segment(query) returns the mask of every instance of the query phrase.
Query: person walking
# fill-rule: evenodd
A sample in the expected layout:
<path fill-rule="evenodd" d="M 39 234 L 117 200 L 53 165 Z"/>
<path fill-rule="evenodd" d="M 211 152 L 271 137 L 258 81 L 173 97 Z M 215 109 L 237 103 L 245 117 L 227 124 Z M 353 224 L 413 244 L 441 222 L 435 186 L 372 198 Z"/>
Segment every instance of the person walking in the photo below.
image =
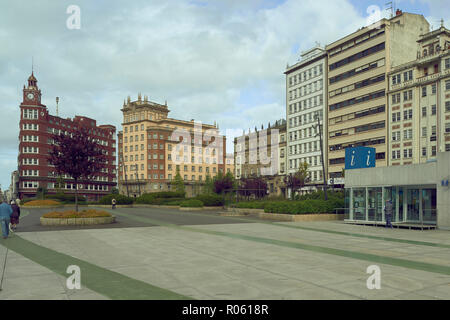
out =
<path fill-rule="evenodd" d="M 10 220 L 12 231 L 16 231 L 17 225 L 18 224 L 19 224 L 20 211 L 20 207 L 16 204 L 14 200 L 12 200 L 11 203 L 11 207 L 13 211 Z"/>
<path fill-rule="evenodd" d="M 2 232 L 3 239 L 7 238 L 9 234 L 9 228 L 10 218 L 13 212 L 11 206 L 4 202 L 0 199 L 0 221 Z"/>
<path fill-rule="evenodd" d="M 391 224 L 393 209 L 392 201 L 390 199 L 386 201 L 385 210 L 386 228 L 391 227 L 389 228 L 393 228 L 392 224 Z"/>
<path fill-rule="evenodd" d="M 114 197 L 112 200 L 112 209 L 115 209 L 116 205 L 116 200 Z"/>

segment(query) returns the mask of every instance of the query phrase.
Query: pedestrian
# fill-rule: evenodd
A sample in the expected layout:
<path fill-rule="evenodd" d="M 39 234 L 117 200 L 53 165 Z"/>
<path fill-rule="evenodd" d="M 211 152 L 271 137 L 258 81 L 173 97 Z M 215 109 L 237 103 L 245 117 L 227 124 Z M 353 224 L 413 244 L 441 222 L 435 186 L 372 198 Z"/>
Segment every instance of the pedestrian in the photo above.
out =
<path fill-rule="evenodd" d="M 393 228 L 392 224 L 391 224 L 393 209 L 392 201 L 390 199 L 386 201 L 385 210 L 386 228 L 391 227 L 389 228 Z"/>
<path fill-rule="evenodd" d="M 11 226 L 13 231 L 16 231 L 17 225 L 18 224 L 19 224 L 20 211 L 20 207 L 18 206 L 14 200 L 12 200 L 11 203 L 11 207 L 13 211 L 13 212 L 11 216 L 11 222 L 10 220 Z"/>
<path fill-rule="evenodd" d="M 114 197 L 112 200 L 112 209 L 115 209 L 116 205 L 116 200 Z"/>
<path fill-rule="evenodd" d="M 13 213 L 11 206 L 4 202 L 0 199 L 0 221 L 2 232 L 3 239 L 7 238 L 9 234 L 9 226 L 11 214 Z"/>

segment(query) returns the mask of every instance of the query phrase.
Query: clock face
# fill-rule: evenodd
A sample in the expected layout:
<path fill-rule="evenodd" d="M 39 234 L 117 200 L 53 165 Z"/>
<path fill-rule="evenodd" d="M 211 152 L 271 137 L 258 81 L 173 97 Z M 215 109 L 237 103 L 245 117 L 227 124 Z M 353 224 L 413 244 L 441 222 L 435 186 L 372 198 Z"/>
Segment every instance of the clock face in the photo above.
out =
<path fill-rule="evenodd" d="M 34 94 L 32 93 L 28 93 L 27 96 L 28 100 L 32 100 L 34 98 Z"/>

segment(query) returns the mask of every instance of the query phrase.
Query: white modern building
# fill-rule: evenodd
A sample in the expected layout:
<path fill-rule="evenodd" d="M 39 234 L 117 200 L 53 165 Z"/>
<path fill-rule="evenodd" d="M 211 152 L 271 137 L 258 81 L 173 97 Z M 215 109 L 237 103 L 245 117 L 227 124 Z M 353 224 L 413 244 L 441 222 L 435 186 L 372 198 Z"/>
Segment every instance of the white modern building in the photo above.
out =
<path fill-rule="evenodd" d="M 319 132 L 317 117 L 318 115 L 322 132 L 326 132 L 326 121 L 322 121 L 327 118 L 326 112 L 327 100 L 327 54 L 325 50 L 319 46 L 317 46 L 307 51 L 302 53 L 300 61 L 292 66 L 288 65 L 285 72 L 286 76 L 286 108 L 287 130 L 287 173 L 289 174 L 298 171 L 300 164 L 305 162 L 309 164 L 310 180 L 309 185 L 305 187 L 303 191 L 315 190 L 318 185 L 323 185 L 323 174 Z M 324 161 L 327 161 L 327 152 L 326 141 L 323 142 Z"/>

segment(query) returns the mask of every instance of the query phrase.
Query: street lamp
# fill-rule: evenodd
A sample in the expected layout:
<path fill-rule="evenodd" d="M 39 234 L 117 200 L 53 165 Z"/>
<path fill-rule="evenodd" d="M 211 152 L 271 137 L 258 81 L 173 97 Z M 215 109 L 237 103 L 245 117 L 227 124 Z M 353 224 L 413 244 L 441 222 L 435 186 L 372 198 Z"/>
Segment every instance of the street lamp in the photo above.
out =
<path fill-rule="evenodd" d="M 120 167 L 124 169 L 123 171 L 124 173 L 125 179 L 125 183 L 127 191 L 127 195 L 129 198 L 129 192 L 127 180 L 126 168 L 127 167 L 123 165 L 123 157 L 121 158 L 122 160 L 122 164 L 121 162 Z"/>
<path fill-rule="evenodd" d="M 137 181 L 139 192 L 139 196 L 141 195 L 141 191 L 138 175 L 138 164 L 135 164 L 134 167 L 136 169 L 134 169 Z"/>
<path fill-rule="evenodd" d="M 321 157 L 323 173 L 324 193 L 324 197 L 326 201 L 327 199 L 327 185 L 325 171 L 324 157 L 323 153 L 322 136 L 322 132 L 320 124 L 320 118 L 318 112 L 317 114 L 316 112 L 315 117 L 317 120 L 317 125 L 318 131 L 316 135 L 316 137 L 319 136 L 320 140 L 320 145 Z"/>

